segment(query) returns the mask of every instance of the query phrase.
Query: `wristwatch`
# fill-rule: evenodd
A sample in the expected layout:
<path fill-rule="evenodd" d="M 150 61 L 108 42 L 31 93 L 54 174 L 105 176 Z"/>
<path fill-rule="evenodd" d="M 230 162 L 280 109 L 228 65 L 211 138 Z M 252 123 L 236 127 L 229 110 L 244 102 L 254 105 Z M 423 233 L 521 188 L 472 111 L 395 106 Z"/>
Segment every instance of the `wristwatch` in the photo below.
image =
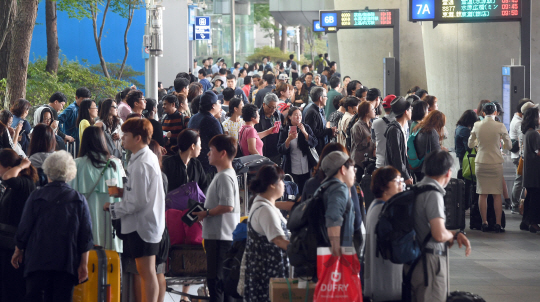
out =
<path fill-rule="evenodd" d="M 210 209 L 208 209 L 206 210 L 207 216 L 207 217 L 211 217 L 210 213 Z"/>
<path fill-rule="evenodd" d="M 463 230 L 460 230 L 456 232 L 454 236 L 454 240 L 457 240 L 459 234 L 462 233 L 463 235 L 467 235 L 466 234 Z"/>

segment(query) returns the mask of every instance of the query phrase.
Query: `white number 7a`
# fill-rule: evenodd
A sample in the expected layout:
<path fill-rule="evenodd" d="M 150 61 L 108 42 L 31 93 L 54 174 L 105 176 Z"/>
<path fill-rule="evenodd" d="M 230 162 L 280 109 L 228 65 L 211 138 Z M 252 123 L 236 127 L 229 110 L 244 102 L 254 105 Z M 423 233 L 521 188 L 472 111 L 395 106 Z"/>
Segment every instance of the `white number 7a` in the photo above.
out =
<path fill-rule="evenodd" d="M 427 12 L 429 14 L 431 14 L 429 8 L 430 7 L 426 4 L 424 5 L 420 4 L 415 6 L 419 7 L 418 8 L 418 13 L 416 14 L 425 14 Z"/>

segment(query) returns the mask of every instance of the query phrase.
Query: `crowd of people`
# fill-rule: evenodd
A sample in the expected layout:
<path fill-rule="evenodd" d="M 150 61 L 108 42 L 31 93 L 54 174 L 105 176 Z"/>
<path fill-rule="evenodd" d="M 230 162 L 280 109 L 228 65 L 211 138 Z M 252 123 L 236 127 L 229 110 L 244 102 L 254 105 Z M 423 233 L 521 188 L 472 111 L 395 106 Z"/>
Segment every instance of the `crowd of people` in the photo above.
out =
<path fill-rule="evenodd" d="M 10 109 L 0 112 L 0 176 L 2 180 L 0 222 L 13 236 L 0 246 L 0 297 L 2 301 L 38 301 L 43 293 L 53 301 L 70 301 L 74 286 L 88 278 L 88 252 L 95 244 L 121 253 L 123 269 L 135 275 L 137 294 L 144 301 L 163 301 L 166 287 L 164 273 L 168 236 L 165 230 L 165 194 L 189 182 L 195 182 L 206 195 L 205 211 L 195 213 L 202 222 L 207 262 L 207 280 L 211 301 L 225 301 L 223 262 L 232 245 L 233 232 L 240 221 L 240 194 L 238 181 L 232 162 L 238 156 L 259 155 L 269 158 L 275 165 L 262 166 L 248 187 L 253 199 L 249 213 L 247 242 L 240 283 L 245 301 L 269 301 L 269 278 L 289 276 L 287 220 L 278 201 L 284 193 L 284 176 L 288 173 L 299 187 L 299 202 L 310 198 L 323 183 L 332 182 L 325 192 L 323 213 L 333 256 L 341 255 L 341 246 L 354 246 L 359 254 L 365 248 L 364 296 L 375 301 L 401 300 L 402 271 L 412 269 L 377 257 L 375 228 L 383 205 L 407 185 L 426 184 L 437 188 L 417 196 L 415 227 L 420 245 L 429 233 L 432 237 L 426 246 L 431 252 L 412 272 L 411 288 L 414 301 L 445 301 L 447 274 L 442 259 L 455 241 L 470 253 L 471 245 L 463 232 L 447 230 L 445 226 L 444 189 L 452 177 L 453 158 L 443 144 L 448 135 L 445 114 L 438 110 L 438 98 L 415 86 L 404 96 L 382 95 L 379 89 L 365 87 L 361 82 L 339 74 L 336 63 L 321 55 L 314 64 L 298 66 L 292 54 L 287 62 L 236 63 L 228 70 L 223 59 L 205 58 L 199 68 L 195 59 L 193 72 L 180 72 L 167 91 L 160 82 L 158 100 L 147 98 L 135 87 L 129 87 L 104 100 L 93 100 L 91 90 L 78 88 L 72 104 L 62 92 L 55 92 L 46 104 L 34 109 L 33 128 L 29 121 L 30 102 L 20 98 Z M 537 172 L 540 167 L 539 107 L 527 99 L 520 102 L 508 132 L 500 120 L 502 109 L 497 102 L 482 101 L 476 110 L 466 110 L 456 124 L 454 149 L 460 164 L 474 149 L 478 200 L 484 231 L 488 231 L 487 196 L 493 194 L 496 217 L 495 232 L 501 233 L 502 194 L 508 206 L 517 211 L 519 200 L 526 190 L 522 230 L 540 231 L 540 178 Z M 524 169 L 516 178 L 510 198 L 503 177 L 501 149 L 512 150 L 513 163 Z M 370 189 L 376 200 L 365 210 L 359 182 L 367 172 L 370 161 L 375 165 Z M 119 235 L 107 244 L 106 236 L 115 232 Z"/>

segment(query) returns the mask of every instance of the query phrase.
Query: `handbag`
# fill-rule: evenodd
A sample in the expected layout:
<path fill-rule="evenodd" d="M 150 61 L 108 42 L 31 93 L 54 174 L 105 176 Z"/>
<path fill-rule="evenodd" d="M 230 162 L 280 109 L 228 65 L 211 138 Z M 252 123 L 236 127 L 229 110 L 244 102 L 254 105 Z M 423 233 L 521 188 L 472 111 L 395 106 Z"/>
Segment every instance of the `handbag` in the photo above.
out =
<path fill-rule="evenodd" d="M 309 160 L 311 165 L 314 166 L 316 166 L 319 162 L 319 155 L 314 147 L 309 147 L 310 153 L 310 155 L 308 155 L 308 160 Z"/>
<path fill-rule="evenodd" d="M 475 167 L 475 160 L 471 161 L 470 159 L 476 157 L 476 149 L 473 148 L 471 152 L 467 151 L 464 156 L 463 158 L 462 167 L 462 172 L 463 178 L 467 179 L 468 180 L 476 180 Z"/>
<path fill-rule="evenodd" d="M 520 156 L 520 157 L 516 173 L 518 175 L 523 175 L 524 161 L 523 156 Z M 523 141 L 521 145 L 521 150 L 523 150 Z"/>
<path fill-rule="evenodd" d="M 122 154 L 120 150 L 117 149 L 111 134 L 108 129 L 104 131 L 105 140 L 109 153 L 115 157 L 120 159 L 122 158 Z"/>

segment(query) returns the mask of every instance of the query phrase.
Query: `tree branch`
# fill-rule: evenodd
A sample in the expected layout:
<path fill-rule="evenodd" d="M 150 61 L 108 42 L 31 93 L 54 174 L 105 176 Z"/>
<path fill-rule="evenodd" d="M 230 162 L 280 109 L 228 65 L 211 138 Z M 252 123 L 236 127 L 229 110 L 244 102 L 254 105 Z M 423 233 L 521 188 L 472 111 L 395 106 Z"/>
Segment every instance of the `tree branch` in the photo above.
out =
<path fill-rule="evenodd" d="M 128 7 L 128 20 L 125 31 L 124 36 L 125 55 L 119 71 L 117 79 L 121 80 L 127 59 L 129 51 L 127 36 L 131 25 L 134 13 L 134 8 L 131 3 L 130 3 Z"/>
<path fill-rule="evenodd" d="M 16 4 L 16 0 L 10 0 L 9 8 L 6 10 L 5 25 L 2 35 L 2 37 L 0 40 L 0 49 L 1 49 L 6 38 L 8 34 L 11 30 L 11 27 L 13 23 L 11 18 L 14 5 L 15 2 Z"/>

